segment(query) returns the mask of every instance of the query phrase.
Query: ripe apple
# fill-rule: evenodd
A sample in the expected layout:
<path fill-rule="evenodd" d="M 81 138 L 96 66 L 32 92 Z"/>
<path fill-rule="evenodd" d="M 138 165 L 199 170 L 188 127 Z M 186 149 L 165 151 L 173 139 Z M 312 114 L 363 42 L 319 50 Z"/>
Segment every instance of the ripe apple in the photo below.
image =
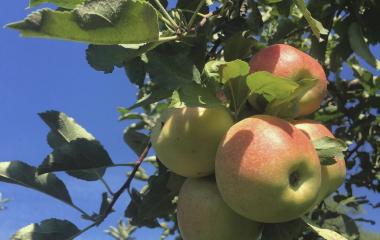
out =
<path fill-rule="evenodd" d="M 327 91 L 327 82 L 326 75 L 321 65 L 315 59 L 303 52 L 291 46 L 284 44 L 275 44 L 263 49 L 254 56 L 250 61 L 250 72 L 253 73 L 259 71 L 267 71 L 277 76 L 294 79 L 312 78 L 319 79 L 316 85 L 305 93 L 301 98 L 299 103 L 297 116 L 310 114 L 319 108 L 321 102 L 325 96 Z M 252 95 L 248 100 L 254 107 L 257 105 L 256 100 L 258 96 Z"/>
<path fill-rule="evenodd" d="M 152 145 L 160 161 L 170 170 L 179 175 L 187 177 L 200 177 L 209 175 L 214 172 L 215 158 L 216 151 L 219 143 L 228 129 L 233 125 L 233 120 L 228 110 L 222 107 L 209 108 L 197 107 L 186 107 L 184 108 L 171 108 L 166 110 L 162 115 L 162 117 L 152 131 L 151 138 Z"/>
<path fill-rule="evenodd" d="M 320 193 L 317 201 L 318 203 L 330 194 L 335 191 L 341 186 L 344 181 L 346 173 L 346 168 L 344 159 L 340 158 L 336 158 L 336 163 L 332 165 L 321 165 L 322 183 Z M 297 128 L 301 130 L 312 140 L 316 140 L 326 136 L 327 137 L 335 138 L 329 129 L 320 123 L 316 121 L 304 119 L 300 120 L 293 121 L 293 125 Z"/>
<path fill-rule="evenodd" d="M 276 117 L 265 115 L 257 115 L 242 120 L 231 127 L 221 142 L 217 151 L 215 172 L 218 187 L 225 202 L 239 214 L 255 221 L 267 223 L 275 223 L 289 221 L 298 217 L 305 213 L 312 207 L 318 196 L 321 183 L 321 168 L 317 153 L 312 143 L 304 133 L 286 121 Z"/>
<path fill-rule="evenodd" d="M 183 239 L 186 240 L 230 240 L 234 239 L 245 240 L 253 240 L 257 239 L 260 233 L 260 224 L 252 221 L 241 216 L 228 207 L 221 197 L 214 180 L 210 178 L 199 178 L 195 179 L 187 179 L 181 189 L 178 200 L 177 211 L 177 218 L 180 231 Z"/>

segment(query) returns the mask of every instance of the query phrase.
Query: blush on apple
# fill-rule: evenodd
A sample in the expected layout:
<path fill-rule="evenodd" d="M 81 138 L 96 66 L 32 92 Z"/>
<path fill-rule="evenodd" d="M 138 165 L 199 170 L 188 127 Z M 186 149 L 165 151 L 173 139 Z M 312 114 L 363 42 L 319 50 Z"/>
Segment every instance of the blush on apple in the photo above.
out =
<path fill-rule="evenodd" d="M 269 72 L 277 76 L 294 79 L 310 78 L 314 78 L 318 80 L 317 84 L 302 96 L 299 103 L 297 116 L 307 115 L 317 110 L 320 106 L 321 102 L 325 96 L 327 91 L 327 82 L 326 75 L 321 65 L 315 59 L 303 52 L 289 45 L 283 44 L 276 44 L 263 49 L 250 60 L 250 72 L 265 71 Z M 256 96 L 252 95 L 248 100 L 253 106 L 256 106 Z"/>

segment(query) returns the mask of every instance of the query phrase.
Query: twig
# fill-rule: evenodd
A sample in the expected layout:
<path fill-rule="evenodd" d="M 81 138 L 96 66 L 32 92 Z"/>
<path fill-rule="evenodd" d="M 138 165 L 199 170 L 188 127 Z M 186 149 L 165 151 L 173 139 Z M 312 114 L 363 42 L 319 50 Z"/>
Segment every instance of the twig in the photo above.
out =
<path fill-rule="evenodd" d="M 150 141 L 135 163 L 135 166 L 132 172 L 129 176 L 125 182 L 119 189 L 116 193 L 114 193 L 111 201 L 106 210 L 99 217 L 95 222 L 83 229 L 79 232 L 68 239 L 68 240 L 72 240 L 74 239 L 81 234 L 85 232 L 93 227 L 100 225 L 108 216 L 112 211 L 115 204 L 124 191 L 130 188 L 130 185 L 135 175 L 143 161 L 146 157 L 148 153 L 151 146 L 151 145 Z"/>
<path fill-rule="evenodd" d="M 165 18 L 170 22 L 171 26 L 172 27 L 176 29 L 178 29 L 179 28 L 175 21 L 173 19 L 162 5 L 159 0 L 154 0 L 154 1 L 158 7 L 161 14 L 164 15 Z"/>
<path fill-rule="evenodd" d="M 100 218 L 101 219 L 97 221 L 99 225 L 112 211 L 112 209 L 114 205 L 117 201 L 121 195 L 125 190 L 129 189 L 131 183 L 135 175 L 143 161 L 147 155 L 150 148 L 151 146 L 151 144 L 150 141 L 136 162 L 136 164 L 133 170 L 129 176 L 126 181 L 113 196 L 113 197 L 110 203 L 107 208 L 104 212 Z"/>
<path fill-rule="evenodd" d="M 189 22 L 187 26 L 187 30 L 188 28 L 189 30 L 194 23 L 197 16 L 197 14 L 201 9 L 203 6 L 205 2 L 205 0 L 201 0 L 198 5 Z"/>

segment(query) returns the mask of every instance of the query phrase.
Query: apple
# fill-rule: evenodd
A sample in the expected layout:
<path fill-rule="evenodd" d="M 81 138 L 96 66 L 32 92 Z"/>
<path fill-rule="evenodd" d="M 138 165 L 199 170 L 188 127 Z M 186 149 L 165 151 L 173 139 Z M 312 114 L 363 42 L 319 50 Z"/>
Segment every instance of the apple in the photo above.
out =
<path fill-rule="evenodd" d="M 327 82 L 326 75 L 321 65 L 313 58 L 307 54 L 289 45 L 283 44 L 275 44 L 263 49 L 254 56 L 250 61 L 250 72 L 253 73 L 259 71 L 266 71 L 278 76 L 296 80 L 306 78 L 314 78 L 319 80 L 316 85 L 305 93 L 301 98 L 298 107 L 298 112 L 295 116 L 300 116 L 307 115 L 317 110 L 320 106 L 321 102 L 325 96 L 327 91 Z M 257 107 L 257 95 L 252 95 L 248 100 L 252 106 Z"/>
<path fill-rule="evenodd" d="M 304 133 L 285 120 L 270 115 L 257 115 L 242 120 L 231 127 L 218 147 L 215 163 L 215 174 L 218 187 L 225 202 L 237 213 L 257 222 L 276 223 L 289 221 L 298 218 L 312 208 L 320 190 L 321 182 L 321 168 L 317 153 L 312 143 Z"/>
<path fill-rule="evenodd" d="M 179 175 L 187 177 L 200 177 L 209 175 L 214 172 L 216 151 L 219 143 L 228 129 L 233 125 L 233 120 L 228 110 L 223 107 L 208 108 L 198 107 L 185 107 L 183 108 L 172 108 L 165 110 L 157 125 L 152 129 L 151 139 L 152 145 L 160 161 L 171 171 Z"/>
<path fill-rule="evenodd" d="M 322 180 L 322 184 L 319 196 L 317 202 L 321 202 L 327 196 L 338 189 L 343 183 L 346 175 L 346 167 L 344 159 L 340 158 L 336 158 L 336 163 L 332 165 L 321 165 Z M 311 140 L 315 140 L 319 139 L 323 137 L 328 137 L 335 138 L 331 131 L 324 126 L 324 125 L 319 122 L 311 120 L 304 119 L 300 120 L 293 121 L 293 125 L 297 128 L 303 131 Z"/>
<path fill-rule="evenodd" d="M 260 233 L 260 224 L 245 218 L 239 215 L 229 208 L 222 199 L 218 190 L 214 179 L 206 178 L 187 179 L 181 189 L 179 195 L 177 205 L 177 219 L 182 238 L 185 240 L 230 240 L 234 239 L 245 240 L 253 240 L 257 239 Z"/>

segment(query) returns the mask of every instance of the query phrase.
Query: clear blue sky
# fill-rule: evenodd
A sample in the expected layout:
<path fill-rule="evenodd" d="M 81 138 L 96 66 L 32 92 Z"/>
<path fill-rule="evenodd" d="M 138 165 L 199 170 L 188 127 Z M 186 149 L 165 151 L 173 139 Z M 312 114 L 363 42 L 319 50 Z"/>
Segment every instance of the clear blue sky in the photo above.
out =
<path fill-rule="evenodd" d="M 95 71 L 87 64 L 84 50 L 88 47 L 84 44 L 52 40 L 36 39 L 24 39 L 19 37 L 16 31 L 0 28 L 0 161 L 21 160 L 37 167 L 51 150 L 46 142 L 46 136 L 48 129 L 38 117 L 36 113 L 52 109 L 65 112 L 72 117 L 102 142 L 114 161 L 118 163 L 132 162 L 136 158 L 124 143 L 122 137 L 123 130 L 127 126 L 127 122 L 117 122 L 118 114 L 116 110 L 117 106 L 128 106 L 134 102 L 136 89 L 126 78 L 123 71 L 119 69 L 108 75 Z M 79 213 L 55 200 L 31 190 L 13 185 L 0 183 L 0 191 L 4 196 L 13 199 L 7 204 L 8 210 L 0 212 L 0 240 L 7 239 L 18 229 L 33 222 L 38 222 L 51 217 L 70 220 L 82 228 L 90 223 L 80 219 Z M 97 182 L 82 182 L 74 178 L 69 177 L 64 174 L 58 174 L 65 182 L 68 187 L 74 201 L 88 212 L 97 211 L 100 200 L 100 193 L 104 191 L 104 186 Z M 3 0 L 0 10 L 0 25 L 24 18 L 29 11 L 25 10 L 28 1 Z M 117 220 L 122 218 L 124 210 L 129 200 L 125 195 L 116 206 L 117 212 L 113 213 L 100 227 L 89 231 L 77 239 L 90 239 L 94 240 L 109 239 L 103 232 L 108 226 L 116 224 Z M 108 170 L 105 178 L 115 190 L 121 185 L 125 178 L 126 169 L 113 168 Z M 139 230 L 135 236 L 139 239 L 150 240 L 158 239 L 161 230 Z M 380 210 L 369 209 L 369 214 L 365 216 L 380 221 Z M 367 191 L 358 190 L 360 195 L 369 194 Z M 365 226 L 375 231 L 378 226 Z M 371 199 L 380 198 L 370 193 Z"/>

